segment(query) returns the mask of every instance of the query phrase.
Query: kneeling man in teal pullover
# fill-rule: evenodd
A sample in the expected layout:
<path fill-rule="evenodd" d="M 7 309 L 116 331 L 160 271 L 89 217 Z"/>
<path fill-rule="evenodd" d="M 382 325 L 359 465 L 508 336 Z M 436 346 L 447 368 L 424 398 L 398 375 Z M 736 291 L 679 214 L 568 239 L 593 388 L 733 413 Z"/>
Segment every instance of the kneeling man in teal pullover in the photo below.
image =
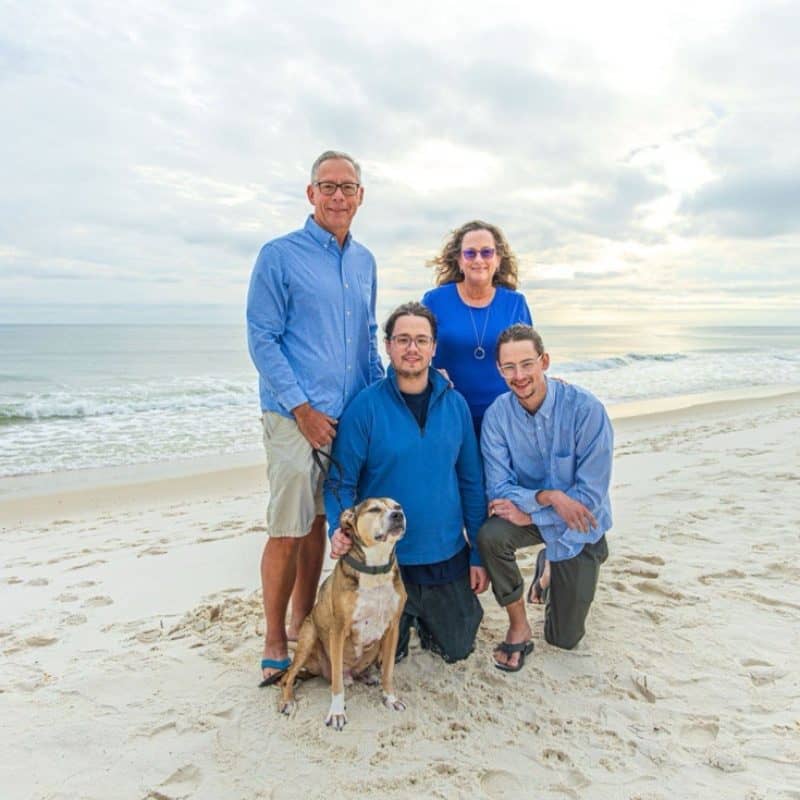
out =
<path fill-rule="evenodd" d="M 390 315 L 384 327 L 386 349 L 391 362 L 386 378 L 362 390 L 349 404 L 340 419 L 332 450 L 331 468 L 325 486 L 325 503 L 331 537 L 331 555 L 338 558 L 350 549 L 350 539 L 338 529 L 340 512 L 368 497 L 390 497 L 401 503 L 407 518 L 407 532 L 398 544 L 396 554 L 408 596 L 401 622 L 397 658 L 407 656 L 410 628 L 416 627 L 422 647 L 453 663 L 470 655 L 483 612 L 476 595 L 488 588 L 488 577 L 475 544 L 477 533 L 486 517 L 486 510 L 479 451 L 467 402 L 430 364 L 435 352 L 437 325 L 432 312 L 417 302 L 403 304 Z"/>

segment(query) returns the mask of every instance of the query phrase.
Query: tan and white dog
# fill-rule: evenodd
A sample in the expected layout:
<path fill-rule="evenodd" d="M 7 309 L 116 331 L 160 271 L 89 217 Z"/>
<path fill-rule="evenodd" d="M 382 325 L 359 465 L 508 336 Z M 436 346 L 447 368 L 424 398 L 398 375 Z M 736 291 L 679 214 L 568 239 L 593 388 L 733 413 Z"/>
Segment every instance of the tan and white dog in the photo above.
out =
<path fill-rule="evenodd" d="M 406 521 L 401 505 L 390 498 L 371 498 L 341 513 L 340 528 L 352 538 L 353 546 L 349 553 L 341 558 L 320 588 L 315 606 L 301 626 L 293 662 L 283 679 L 279 710 L 288 716 L 295 707 L 294 684 L 298 672 L 303 668 L 309 675 L 322 675 L 331 681 L 332 700 L 325 724 L 340 731 L 346 723 L 344 688 L 345 677 L 370 682 L 368 672 L 375 662 L 380 662 L 383 704 L 394 710 L 405 710 L 405 705 L 394 695 L 392 682 L 400 619 L 407 598 L 394 551 L 396 544 L 405 533 Z"/>

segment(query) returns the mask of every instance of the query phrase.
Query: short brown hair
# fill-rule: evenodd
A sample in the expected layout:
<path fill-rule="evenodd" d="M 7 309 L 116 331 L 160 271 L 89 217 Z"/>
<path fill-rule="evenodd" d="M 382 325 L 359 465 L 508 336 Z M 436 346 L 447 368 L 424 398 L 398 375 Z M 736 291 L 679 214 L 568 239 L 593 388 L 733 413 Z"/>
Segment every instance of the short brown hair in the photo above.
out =
<path fill-rule="evenodd" d="M 500 349 L 503 344 L 514 341 L 531 341 L 538 355 L 542 356 L 545 352 L 544 344 L 541 336 L 532 326 L 521 323 L 516 323 L 502 331 L 497 340 L 495 350 L 495 359 L 498 364 L 500 360 Z"/>
<path fill-rule="evenodd" d="M 492 235 L 500 262 L 492 280 L 493 285 L 498 285 L 516 291 L 518 283 L 518 262 L 503 233 L 497 226 L 478 220 L 473 220 L 452 231 L 445 243 L 439 255 L 427 262 L 427 265 L 433 267 L 436 273 L 435 281 L 437 286 L 449 283 L 464 281 L 464 277 L 458 263 L 464 236 L 468 233 L 475 231 L 486 230 Z"/>
<path fill-rule="evenodd" d="M 384 325 L 384 329 L 385 339 L 391 339 L 397 319 L 403 316 L 413 316 L 422 317 L 428 320 L 430 325 L 433 340 L 436 341 L 437 337 L 437 323 L 436 318 L 430 309 L 418 302 L 414 301 L 402 304 L 391 313 Z"/>

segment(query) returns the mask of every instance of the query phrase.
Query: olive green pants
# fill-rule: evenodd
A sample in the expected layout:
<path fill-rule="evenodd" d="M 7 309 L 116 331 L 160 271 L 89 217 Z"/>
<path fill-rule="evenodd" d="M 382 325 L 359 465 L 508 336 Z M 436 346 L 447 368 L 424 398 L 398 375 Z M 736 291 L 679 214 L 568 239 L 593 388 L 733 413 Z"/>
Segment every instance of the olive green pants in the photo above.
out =
<path fill-rule="evenodd" d="M 548 643 L 564 649 L 573 649 L 585 634 L 585 621 L 595 595 L 600 565 L 609 557 L 605 535 L 596 544 L 587 543 L 578 555 L 570 559 L 550 562 L 551 578 L 550 583 L 543 596 L 545 608 L 545 638 Z M 518 600 L 524 591 L 524 582 L 516 561 L 516 549 L 544 543 L 536 525 L 518 526 L 498 517 L 490 517 L 479 530 L 477 541 L 479 551 L 490 578 L 493 591 L 498 603 L 504 607 Z"/>

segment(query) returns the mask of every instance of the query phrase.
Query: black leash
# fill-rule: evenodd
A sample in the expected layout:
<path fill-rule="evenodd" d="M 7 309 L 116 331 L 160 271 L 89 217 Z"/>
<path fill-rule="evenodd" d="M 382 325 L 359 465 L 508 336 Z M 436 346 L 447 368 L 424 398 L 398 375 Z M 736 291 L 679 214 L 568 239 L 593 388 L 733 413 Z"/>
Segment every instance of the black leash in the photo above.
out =
<path fill-rule="evenodd" d="M 340 463 L 327 452 L 318 448 L 312 448 L 312 457 L 315 463 L 318 467 L 327 477 L 328 486 L 336 501 L 339 507 L 340 515 L 344 510 L 339 491 L 341 487 L 343 472 Z M 331 467 L 335 468 L 338 474 L 338 479 L 334 480 L 331 476 Z M 328 459 L 329 465 L 327 469 L 323 463 L 322 458 L 323 456 Z"/>
<path fill-rule="evenodd" d="M 326 474 L 326 480 L 329 488 L 339 506 L 340 514 L 345 510 L 339 492 L 341 486 L 343 472 L 340 463 L 328 453 L 318 448 L 312 448 L 312 457 L 315 463 L 322 472 Z M 394 562 L 394 548 L 388 562 L 377 566 L 371 566 L 355 559 L 348 553 L 344 554 L 340 559 L 359 572 L 373 575 L 384 574 L 390 571 Z M 338 479 L 331 478 L 331 468 L 335 468 L 338 474 Z M 330 462 L 327 470 L 324 465 L 322 459 L 323 455 Z"/>

